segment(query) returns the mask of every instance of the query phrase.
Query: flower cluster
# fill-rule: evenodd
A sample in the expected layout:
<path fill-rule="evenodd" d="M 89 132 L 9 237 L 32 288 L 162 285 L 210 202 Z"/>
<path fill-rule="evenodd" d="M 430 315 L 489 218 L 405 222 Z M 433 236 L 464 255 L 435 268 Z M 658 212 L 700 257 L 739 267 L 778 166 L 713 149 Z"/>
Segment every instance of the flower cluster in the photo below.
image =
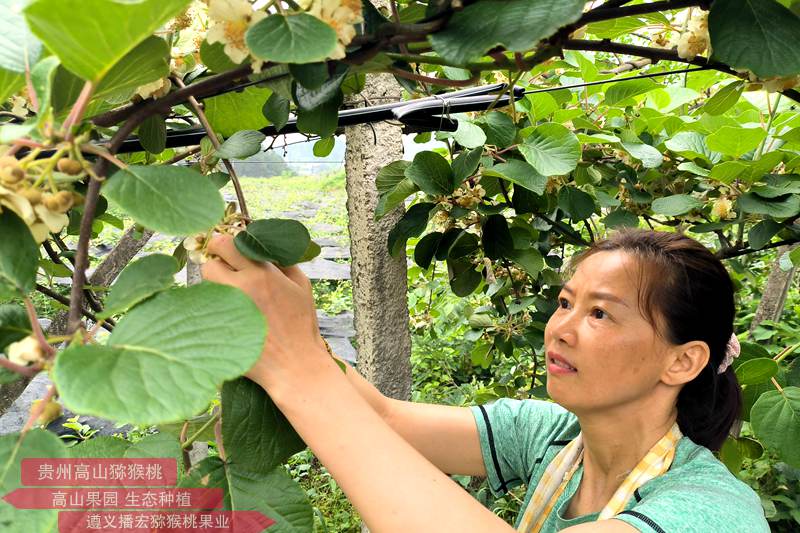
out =
<path fill-rule="evenodd" d="M 482 186 L 479 183 L 471 187 L 469 183 L 465 183 L 463 186 L 455 190 L 453 194 L 456 203 L 460 206 L 469 209 L 474 209 L 482 200 L 486 193 Z"/>
<path fill-rule="evenodd" d="M 0 212 L 5 208 L 11 210 L 27 224 L 36 242 L 40 243 L 46 240 L 50 232 L 59 233 L 70 221 L 66 213 L 75 205 L 83 202 L 82 196 L 70 190 L 58 190 L 50 175 L 50 189 L 41 189 L 39 181 L 43 181 L 41 173 L 38 177 L 29 175 L 23 162 L 11 156 L 1 156 L 0 161 Z M 59 173 L 68 176 L 79 176 L 83 171 L 81 162 L 65 158 L 58 160 L 56 167 Z"/>
<path fill-rule="evenodd" d="M 330 59 L 340 59 L 345 57 L 346 53 L 345 48 L 356 35 L 355 25 L 363 22 L 362 9 L 362 4 L 360 0 L 303 0 L 298 4 L 310 14 L 329 25 L 335 30 L 338 40 L 336 50 L 331 54 Z"/>
<path fill-rule="evenodd" d="M 701 12 L 698 16 L 692 17 L 688 22 L 687 31 L 683 32 L 677 40 L 677 52 L 680 57 L 684 59 L 691 60 L 709 49 L 710 40 L 708 30 L 707 12 Z"/>
<path fill-rule="evenodd" d="M 731 200 L 724 196 L 722 196 L 715 200 L 712 206 L 711 215 L 721 220 L 736 218 L 736 214 L 733 210 L 733 204 Z"/>
<path fill-rule="evenodd" d="M 235 63 L 240 64 L 251 55 L 245 41 L 245 34 L 250 27 L 268 15 L 262 11 L 255 11 L 248 0 L 208 0 L 208 15 L 212 24 L 207 33 L 207 41 L 212 44 L 218 42 L 223 44 L 225 54 Z M 254 65 L 254 71 L 260 70 L 261 61 Z"/>
<path fill-rule="evenodd" d="M 187 259 L 198 264 L 204 264 L 210 257 L 207 251 L 208 242 L 213 234 L 229 234 L 235 236 L 246 229 L 245 221 L 241 214 L 236 211 L 236 204 L 230 201 L 227 205 L 223 221 L 210 232 L 191 235 L 185 238 L 182 245 L 187 252 Z"/>

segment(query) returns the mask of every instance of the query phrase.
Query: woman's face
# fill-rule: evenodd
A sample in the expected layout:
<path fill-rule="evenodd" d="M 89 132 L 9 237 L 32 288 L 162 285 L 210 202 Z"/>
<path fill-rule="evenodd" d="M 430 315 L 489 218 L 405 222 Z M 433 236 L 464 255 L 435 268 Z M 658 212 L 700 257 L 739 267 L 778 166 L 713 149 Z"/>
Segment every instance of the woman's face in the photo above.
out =
<path fill-rule="evenodd" d="M 640 311 L 638 304 L 638 265 L 632 256 L 623 251 L 597 252 L 584 260 L 559 294 L 557 309 L 548 322 L 545 331 L 545 342 L 548 392 L 553 400 L 577 414 L 636 405 L 653 394 L 667 365 L 666 353 L 670 346 L 656 332 Z"/>

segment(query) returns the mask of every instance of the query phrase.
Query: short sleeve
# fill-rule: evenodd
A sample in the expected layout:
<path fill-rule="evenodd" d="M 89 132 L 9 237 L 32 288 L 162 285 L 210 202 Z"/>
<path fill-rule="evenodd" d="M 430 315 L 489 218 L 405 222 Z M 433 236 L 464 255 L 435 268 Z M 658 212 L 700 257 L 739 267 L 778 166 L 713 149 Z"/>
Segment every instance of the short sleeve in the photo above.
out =
<path fill-rule="evenodd" d="M 549 446 L 558 441 L 569 427 L 575 424 L 575 416 L 557 404 L 539 400 L 521 400 L 502 398 L 488 404 L 470 407 L 477 425 L 482 453 L 490 489 L 496 495 L 501 495 L 517 485 L 528 482 L 535 466 L 541 462 Z"/>
<path fill-rule="evenodd" d="M 634 506 L 615 517 L 635 527 L 643 533 L 666 533 L 678 531 L 684 532 L 707 533 L 721 531 L 745 531 L 749 533 L 769 533 L 770 529 L 757 494 L 748 486 L 728 473 L 700 472 L 689 473 L 646 496 Z"/>

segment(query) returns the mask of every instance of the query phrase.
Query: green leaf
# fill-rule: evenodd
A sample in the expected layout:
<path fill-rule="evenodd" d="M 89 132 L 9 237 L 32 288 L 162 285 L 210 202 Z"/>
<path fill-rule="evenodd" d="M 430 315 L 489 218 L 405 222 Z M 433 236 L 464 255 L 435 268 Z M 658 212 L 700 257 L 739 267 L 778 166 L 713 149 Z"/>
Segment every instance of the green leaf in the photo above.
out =
<path fill-rule="evenodd" d="M 24 74 L 12 72 L 4 69 L 0 69 L 0 101 L 4 101 L 19 90 L 24 85 L 25 81 Z"/>
<path fill-rule="evenodd" d="M 39 59 L 42 47 L 40 42 L 30 31 L 21 13 L 23 7 L 27 4 L 29 0 L 0 0 L 0 69 L 15 73 L 24 73 L 27 65 L 35 65 Z"/>
<path fill-rule="evenodd" d="M 105 318 L 122 313 L 153 295 L 169 288 L 174 284 L 174 276 L 178 269 L 177 260 L 171 256 L 160 254 L 152 254 L 136 260 L 124 268 L 111 288 L 106 300 L 103 312 L 98 317 Z"/>
<path fill-rule="evenodd" d="M 191 168 L 180 166 L 138 166 L 132 165 L 124 169 L 120 169 L 108 179 L 102 190 L 105 197 L 128 213 L 135 221 L 150 229 L 173 235 L 185 235 L 208 230 L 220 221 L 224 213 L 224 201 L 215 186 L 205 177 Z"/>
<path fill-rule="evenodd" d="M 221 159 L 245 159 L 260 152 L 262 143 L 266 137 L 262 132 L 253 130 L 242 130 L 235 133 L 223 142 L 219 149 L 216 151 L 215 156 Z"/>
<path fill-rule="evenodd" d="M 589 194 L 574 187 L 568 186 L 560 188 L 558 199 L 558 207 L 570 215 L 572 221 L 577 221 L 584 220 L 592 216 L 595 210 L 595 206 L 593 198 Z"/>
<path fill-rule="evenodd" d="M 562 125 L 554 123 L 544 123 L 534 128 L 524 143 L 519 146 L 519 150 L 535 170 L 543 176 L 548 176 L 565 174 L 575 169 L 581 154 L 581 146 L 576 136 L 569 129 Z"/>
<path fill-rule="evenodd" d="M 213 72 L 219 73 L 234 69 L 239 65 L 233 62 L 224 50 L 225 45 L 220 42 L 210 43 L 204 39 L 199 50 L 201 62 Z"/>
<path fill-rule="evenodd" d="M 800 440 L 800 387 L 784 387 L 782 391 L 772 390 L 761 395 L 752 407 L 750 418 L 751 426 L 756 436 L 763 443 L 777 451 L 782 460 L 795 468 L 800 468 L 800 449 L 797 445 Z"/>
<path fill-rule="evenodd" d="M 488 216 L 483 225 L 482 232 L 482 243 L 484 250 L 485 256 L 495 260 L 512 255 L 514 252 L 514 244 L 505 216 L 498 214 Z"/>
<path fill-rule="evenodd" d="M 19 306 L 10 304 L 0 305 L 0 352 L 5 352 L 9 344 L 20 340 L 31 334 L 31 325 L 25 309 Z"/>
<path fill-rule="evenodd" d="M 34 288 L 39 254 L 37 245 L 27 225 L 11 210 L 5 207 L 0 213 L 0 298 L 4 299 L 14 297 L 23 296 Z"/>
<path fill-rule="evenodd" d="M 419 188 L 409 178 L 403 178 L 395 187 L 385 193 L 381 194 L 375 213 L 376 220 L 381 218 L 394 209 L 402 204 L 410 196 L 419 191 Z"/>
<path fill-rule="evenodd" d="M 432 203 L 419 203 L 410 207 L 402 217 L 389 232 L 387 243 L 389 252 L 392 257 L 397 257 L 405 248 L 406 242 L 408 238 L 419 236 L 425 229 L 427 225 L 430 211 L 436 206 Z"/>
<path fill-rule="evenodd" d="M 51 56 L 41 60 L 31 70 L 31 81 L 39 108 L 44 111 L 38 115 L 37 124 L 41 125 L 48 116 L 47 110 L 51 105 L 51 100 L 53 81 L 59 63 L 58 58 Z"/>
<path fill-rule="evenodd" d="M 279 63 L 294 63 L 298 64 L 322 61 L 331 56 L 337 47 L 337 37 L 333 28 L 315 17 L 305 13 L 288 15 L 271 15 L 258 22 L 249 29 L 246 34 L 246 43 L 253 56 L 263 60 Z"/>
<path fill-rule="evenodd" d="M 67 449 L 70 458 L 123 458 L 125 453 L 132 443 L 124 439 L 118 438 L 111 436 L 95 436 L 89 440 L 83 441 Z"/>
<path fill-rule="evenodd" d="M 57 459 L 65 457 L 67 449 L 55 434 L 41 429 L 33 429 L 23 436 L 13 433 L 0 436 L 0 492 L 5 495 L 21 487 L 21 461 L 27 458 L 48 458 Z M 0 531 L 50 532 L 58 531 L 58 512 L 54 510 L 26 510 L 16 509 L 3 499 L 0 503 Z"/>
<path fill-rule="evenodd" d="M 268 529 L 277 533 L 305 533 L 314 530 L 313 509 L 305 492 L 299 484 L 294 482 L 283 466 L 276 467 L 267 474 L 249 472 L 235 463 L 225 463 L 218 456 L 205 458 L 190 471 L 190 475 L 179 482 L 181 487 L 214 488 L 222 488 L 225 495 L 225 509 L 237 511 L 257 511 L 277 522 Z"/>
<path fill-rule="evenodd" d="M 515 141 L 517 130 L 511 117 L 504 113 L 496 111 L 492 111 L 485 115 L 480 123 L 486 134 L 486 143 L 502 149 L 508 147 Z"/>
<path fill-rule="evenodd" d="M 451 289 L 456 296 L 465 297 L 473 293 L 480 284 L 483 278 L 470 261 L 466 260 L 452 260 L 448 259 L 447 262 L 449 280 Z"/>
<path fill-rule="evenodd" d="M 793 266 L 797 267 L 800 266 L 800 248 L 796 248 L 789 252 L 789 258 Z"/>
<path fill-rule="evenodd" d="M 336 63 L 337 68 L 332 76 L 328 77 L 327 67 L 322 69 L 325 77 L 321 84 L 310 89 L 299 83 L 295 83 L 292 88 L 294 100 L 300 110 L 305 111 L 310 111 L 319 107 L 331 100 L 336 98 L 344 79 L 348 75 L 349 67 L 341 63 Z"/>
<path fill-rule="evenodd" d="M 644 168 L 657 168 L 663 163 L 663 156 L 657 149 L 650 145 L 642 143 L 621 142 L 621 146 L 632 156 L 641 161 Z"/>
<path fill-rule="evenodd" d="M 781 230 L 783 226 L 771 219 L 767 219 L 760 222 L 751 228 L 748 233 L 748 245 L 753 249 L 759 250 L 769 243 L 773 236 L 777 234 Z"/>
<path fill-rule="evenodd" d="M 262 219 L 249 224 L 246 231 L 238 233 L 234 240 L 234 244 L 241 254 L 255 261 L 266 261 L 275 262 L 282 266 L 290 266 L 299 262 L 308 248 L 310 241 L 310 235 L 304 225 L 296 220 L 286 219 Z"/>
<path fill-rule="evenodd" d="M 711 168 L 709 175 L 709 177 L 725 184 L 730 184 L 734 179 L 745 171 L 747 167 L 746 162 L 736 161 L 727 161 L 718 164 Z"/>
<path fill-rule="evenodd" d="M 38 265 L 47 275 L 57 277 L 67 277 L 71 278 L 72 272 L 69 268 L 62 264 L 57 264 L 52 261 L 43 259 L 39 259 Z"/>
<path fill-rule="evenodd" d="M 165 77 L 169 74 L 169 47 L 164 39 L 154 36 L 150 36 L 128 53 L 111 68 L 98 85 L 93 97 L 96 99 L 111 98 L 127 91 L 132 91 L 138 87 Z"/>
<path fill-rule="evenodd" d="M 65 67 L 84 79 L 97 82 L 121 59 L 147 37 L 182 10 L 190 0 L 141 0 L 134 2 L 129 1 L 85 0 L 34 0 L 23 10 L 31 31 L 52 51 L 58 56 Z"/>
<path fill-rule="evenodd" d="M 478 167 L 483 151 L 483 146 L 470 150 L 464 151 L 454 159 L 451 166 L 455 183 L 461 183 L 474 174 Z"/>
<path fill-rule="evenodd" d="M 708 162 L 715 163 L 720 160 L 721 154 L 711 151 L 706 145 L 705 137 L 700 133 L 688 131 L 683 131 L 676 134 L 665 142 L 665 146 L 670 150 L 683 156 L 689 158 L 700 158 Z"/>
<path fill-rule="evenodd" d="M 310 241 L 308 246 L 302 257 L 297 261 L 300 263 L 311 261 L 321 253 L 321 248 L 318 244 L 313 241 Z"/>
<path fill-rule="evenodd" d="M 483 130 L 478 125 L 466 120 L 458 120 L 457 130 L 453 133 L 453 137 L 458 144 L 469 149 L 480 147 L 486 142 L 487 137 Z"/>
<path fill-rule="evenodd" d="M 273 93 L 264 104 L 262 108 L 262 113 L 267 120 L 275 126 L 276 131 L 280 131 L 286 124 L 288 122 L 290 109 L 290 100 L 276 93 Z"/>
<path fill-rule="evenodd" d="M 653 213 L 669 216 L 677 216 L 685 214 L 694 209 L 699 209 L 703 205 L 701 201 L 696 198 L 686 194 L 676 195 L 661 197 L 654 200 L 651 206 Z"/>
<path fill-rule="evenodd" d="M 679 164 L 677 168 L 684 171 L 700 176 L 707 177 L 710 175 L 710 171 L 702 167 L 691 161 L 685 161 Z"/>
<path fill-rule="evenodd" d="M 547 182 L 547 178 L 538 173 L 532 166 L 525 162 L 517 159 L 508 159 L 507 163 L 500 163 L 484 171 L 483 174 L 498 177 L 516 184 L 540 195 L 544 194 Z"/>
<path fill-rule="evenodd" d="M 428 269 L 435 256 L 438 247 L 442 239 L 443 233 L 439 232 L 431 232 L 423 237 L 417 244 L 414 249 L 414 260 L 417 265 L 424 270 Z"/>
<path fill-rule="evenodd" d="M 451 233 L 444 235 L 439 249 L 436 253 L 437 259 L 456 259 L 470 255 L 477 251 L 479 247 L 478 237 L 473 233 L 465 231 L 461 231 L 455 234 L 455 239 L 450 242 Z M 441 253 L 443 247 L 445 253 Z"/>
<path fill-rule="evenodd" d="M 405 179 L 405 170 L 411 163 L 402 159 L 388 164 L 380 169 L 376 177 L 376 187 L 379 193 L 382 195 L 391 191 L 402 181 Z"/>
<path fill-rule="evenodd" d="M 605 92 L 605 104 L 612 106 L 619 104 L 622 106 L 628 105 L 632 97 L 640 95 L 662 87 L 661 85 L 648 78 L 643 79 L 627 80 L 614 83 L 609 85 Z"/>
<path fill-rule="evenodd" d="M 263 108 L 269 97 L 273 94 L 270 89 L 258 87 L 247 87 L 241 92 L 231 92 L 204 100 L 205 112 L 213 130 L 227 138 L 242 130 L 259 130 L 271 124 L 263 114 Z"/>
<path fill-rule="evenodd" d="M 800 195 L 785 195 L 781 197 L 768 199 L 752 192 L 748 192 L 738 198 L 737 203 L 740 208 L 746 213 L 761 214 L 777 218 L 784 218 L 793 216 L 800 212 Z"/>
<path fill-rule="evenodd" d="M 419 187 L 424 192 L 431 195 L 449 195 L 455 190 L 453 173 L 449 163 L 445 158 L 436 152 L 428 151 L 423 151 L 416 154 L 412 163 L 405 170 L 404 175 Z"/>
<path fill-rule="evenodd" d="M 193 286 L 170 289 L 135 307 L 117 324 L 105 345 L 79 345 L 71 347 L 58 355 L 52 373 L 64 404 L 75 412 L 99 416 L 122 422 L 149 425 L 189 418 L 206 408 L 219 385 L 246 372 L 260 357 L 266 332 L 263 315 L 248 296 L 236 288 L 205 282 Z"/>
<path fill-rule="evenodd" d="M 312 110 L 297 109 L 297 127 L 300 132 L 319 135 L 321 137 L 330 137 L 335 133 L 338 123 L 338 111 L 343 101 L 343 92 L 339 90 L 334 98 L 328 101 Z"/>
<path fill-rule="evenodd" d="M 260 386 L 245 377 L 225 383 L 222 390 L 222 434 L 227 460 L 240 468 L 256 474 L 266 474 L 294 454 L 306 448 L 305 444 L 283 414 Z"/>
<path fill-rule="evenodd" d="M 139 140 L 143 148 L 147 151 L 154 154 L 159 154 L 166 149 L 166 123 L 162 115 L 154 114 L 143 121 L 138 130 Z"/>
<path fill-rule="evenodd" d="M 430 38 L 434 50 L 449 62 L 461 65 L 479 58 L 490 49 L 500 46 L 511 52 L 521 52 L 530 50 L 541 40 L 552 35 L 561 27 L 576 21 L 582 13 L 584 2 L 580 0 L 485 0 L 468 5 L 453 14 L 444 30 L 434 33 Z"/>
<path fill-rule="evenodd" d="M 230 175 L 226 173 L 222 172 L 213 172 L 204 176 L 218 189 L 220 189 L 226 185 L 230 180 Z"/>
<path fill-rule="evenodd" d="M 320 139 L 314 144 L 313 149 L 313 153 L 315 157 L 325 157 L 329 155 L 332 151 L 335 146 L 335 137 L 331 136 L 332 137 L 328 137 Z"/>
<path fill-rule="evenodd" d="M 728 126 L 723 126 L 707 136 L 706 142 L 709 149 L 737 158 L 746 153 L 754 149 L 765 139 L 767 135 L 766 131 L 761 128 L 748 128 Z"/>
<path fill-rule="evenodd" d="M 603 220 L 604 225 L 611 228 L 624 227 L 638 227 L 639 220 L 637 215 L 623 209 L 616 209 L 607 215 Z"/>
<path fill-rule="evenodd" d="M 740 385 L 755 385 L 767 382 L 771 378 L 777 374 L 778 370 L 778 365 L 772 358 L 758 358 L 745 361 L 734 369 Z"/>
<path fill-rule="evenodd" d="M 800 17 L 776 1 L 769 0 L 757 2 L 750 0 L 716 0 L 711 8 L 708 19 L 708 26 L 713 59 L 723 62 L 735 70 L 748 69 L 761 78 L 796 75 L 800 72 L 800 48 L 786 44 L 795 42 L 800 32 Z"/>
<path fill-rule="evenodd" d="M 124 453 L 124 458 L 128 459 L 133 458 L 173 458 L 181 464 L 179 460 L 182 455 L 181 448 L 178 439 L 172 435 L 159 433 L 146 436 L 127 447 Z"/>
<path fill-rule="evenodd" d="M 738 80 L 727 85 L 720 89 L 710 98 L 704 104 L 700 110 L 714 116 L 723 114 L 737 103 L 744 89 L 744 81 Z"/>
<path fill-rule="evenodd" d="M 541 253 L 536 248 L 530 247 L 523 250 L 514 250 L 510 255 L 510 259 L 521 266 L 528 274 L 535 278 L 541 271 L 544 266 L 544 262 Z"/>

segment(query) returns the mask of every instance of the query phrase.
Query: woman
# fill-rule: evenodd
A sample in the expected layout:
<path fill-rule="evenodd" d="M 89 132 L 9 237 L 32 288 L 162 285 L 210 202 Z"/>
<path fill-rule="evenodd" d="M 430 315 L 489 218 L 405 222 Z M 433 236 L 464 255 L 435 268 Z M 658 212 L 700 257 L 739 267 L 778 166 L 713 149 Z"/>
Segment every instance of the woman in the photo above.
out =
<path fill-rule="evenodd" d="M 350 367 L 344 373 L 327 352 L 319 334 L 309 281 L 296 266 L 283 269 L 246 259 L 236 251 L 230 237 L 217 237 L 210 243 L 209 252 L 220 257 L 203 265 L 205 279 L 237 286 L 250 295 L 268 319 L 269 331 L 262 357 L 247 374 L 268 393 L 340 486 L 373 532 L 440 531 L 466 532 L 512 531 L 511 527 L 486 509 L 446 475 L 451 474 L 487 476 L 491 490 L 498 494 L 523 482 L 529 486 L 517 525 L 519 531 L 618 532 L 769 531 L 757 496 L 710 453 L 720 447 L 741 407 L 740 389 L 730 364 L 739 343 L 731 342 L 734 311 L 732 284 L 722 264 L 700 243 L 679 234 L 629 230 L 596 243 L 574 262 L 574 271 L 558 297 L 558 307 L 546 326 L 547 389 L 554 402 L 502 399 L 488 405 L 466 408 L 411 403 L 386 398 Z"/>

